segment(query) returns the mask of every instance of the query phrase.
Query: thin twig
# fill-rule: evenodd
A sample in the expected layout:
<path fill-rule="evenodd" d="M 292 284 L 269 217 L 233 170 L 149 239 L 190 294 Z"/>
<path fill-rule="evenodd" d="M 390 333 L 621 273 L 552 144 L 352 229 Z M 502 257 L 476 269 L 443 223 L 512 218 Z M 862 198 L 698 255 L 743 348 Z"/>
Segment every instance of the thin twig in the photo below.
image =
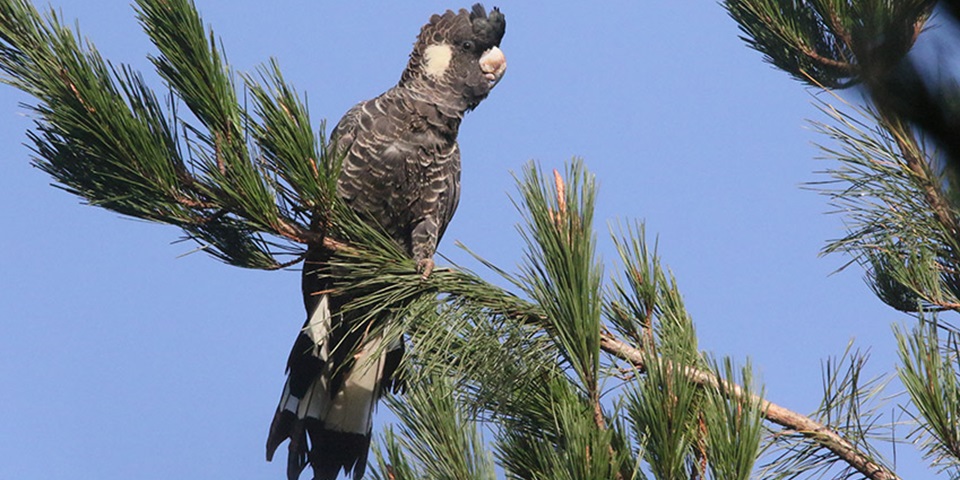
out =
<path fill-rule="evenodd" d="M 285 269 L 303 261 L 306 256 L 306 252 L 297 256 L 293 260 L 287 261 L 289 262 L 277 263 L 276 265 L 266 269 L 267 270 L 278 270 Z"/>

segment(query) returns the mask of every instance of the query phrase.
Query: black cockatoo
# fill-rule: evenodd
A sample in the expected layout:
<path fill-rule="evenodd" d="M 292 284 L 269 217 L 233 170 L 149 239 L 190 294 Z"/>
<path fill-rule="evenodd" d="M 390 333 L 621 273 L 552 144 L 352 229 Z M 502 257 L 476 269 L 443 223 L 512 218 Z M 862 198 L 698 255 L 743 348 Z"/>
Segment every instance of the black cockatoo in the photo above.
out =
<path fill-rule="evenodd" d="M 435 15 L 423 26 L 398 84 L 374 99 L 359 103 L 345 114 L 333 131 L 331 139 L 344 157 L 337 188 L 338 195 L 363 218 L 376 223 L 416 261 L 417 269 L 427 277 L 432 269 L 434 252 L 457 206 L 459 195 L 460 153 L 456 138 L 464 113 L 477 107 L 501 78 L 507 66 L 499 46 L 505 31 L 505 16 L 496 8 L 489 13 L 478 3 L 472 9 Z M 295 480 L 309 463 L 317 480 L 334 480 L 342 470 L 358 479 L 363 476 L 368 455 L 374 407 L 381 393 L 391 386 L 391 378 L 402 354 L 402 345 L 380 346 L 381 340 L 350 322 L 360 314 L 341 308 L 353 299 L 332 289 L 328 278 L 317 275 L 317 265 L 322 265 L 329 253 L 319 246 L 308 249 L 302 283 L 307 320 L 294 345 L 288 361 L 288 378 L 267 439 L 267 460 L 271 460 L 278 446 L 289 438 L 288 479 Z"/>

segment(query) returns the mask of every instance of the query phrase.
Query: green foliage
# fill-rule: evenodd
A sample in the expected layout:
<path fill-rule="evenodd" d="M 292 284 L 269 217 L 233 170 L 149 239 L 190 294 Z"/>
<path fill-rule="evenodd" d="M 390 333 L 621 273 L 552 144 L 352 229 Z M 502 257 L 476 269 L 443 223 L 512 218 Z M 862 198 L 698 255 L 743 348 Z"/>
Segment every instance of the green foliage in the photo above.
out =
<path fill-rule="evenodd" d="M 480 434 L 475 423 L 469 420 L 469 415 L 458 401 L 454 382 L 450 378 L 421 376 L 417 388 L 408 390 L 403 402 L 392 396 L 387 401 L 402 423 L 397 434 L 391 429 L 383 438 L 385 444 L 389 445 L 386 456 L 380 458 L 380 472 L 374 478 L 387 478 L 387 472 L 392 470 L 395 480 L 423 478 L 450 480 L 492 480 L 496 478 L 493 461 L 485 452 Z M 400 470 L 392 466 L 402 465 Z M 386 460 L 391 466 L 388 470 Z"/>
<path fill-rule="evenodd" d="M 161 54 L 151 59 L 173 95 L 165 109 L 140 74 L 125 66 L 116 67 L 103 60 L 90 42 L 82 42 L 50 11 L 45 19 L 25 0 L 6 0 L 0 3 L 0 80 L 33 96 L 38 102 L 28 107 L 36 117 L 37 132 L 29 134 L 36 154 L 35 162 L 65 189 L 95 205 L 134 217 L 174 225 L 201 244 L 201 249 L 230 264 L 251 268 L 276 269 L 286 264 L 277 257 L 302 253 L 304 244 L 320 242 L 323 236 L 314 227 L 325 224 L 337 175 L 336 160 L 327 156 L 323 138 L 313 133 L 304 105 L 283 78 L 275 64 L 261 70 L 260 82 L 246 78 L 255 101 L 255 115 L 240 107 L 232 74 L 212 32 L 208 35 L 191 1 L 137 1 L 138 18 Z M 195 125 L 176 113 L 180 101 L 201 124 Z"/>
<path fill-rule="evenodd" d="M 958 207 L 955 183 L 938 164 L 935 155 L 905 123 L 889 111 L 886 100 L 875 108 L 855 106 L 836 97 L 841 109 L 821 100 L 819 106 L 830 122 L 813 122 L 814 128 L 838 146 L 821 146 L 827 157 L 840 164 L 825 171 L 831 180 L 815 184 L 845 216 L 849 235 L 831 242 L 824 252 L 846 252 L 866 270 L 868 282 L 882 301 L 904 312 L 916 312 L 918 308 L 934 310 L 959 306 L 960 282 L 956 275 L 958 259 L 957 216 Z M 867 82 L 870 94 L 881 90 L 889 82 L 888 73 L 903 60 L 921 32 L 935 2 L 924 0 L 899 1 L 875 0 L 853 2 L 830 0 L 727 0 L 725 6 L 744 32 L 748 45 L 764 53 L 768 61 L 802 81 L 821 88 L 841 88 L 855 82 Z"/>
<path fill-rule="evenodd" d="M 624 336 L 631 339 L 639 346 L 651 341 L 647 336 L 654 332 L 659 340 L 658 352 L 666 358 L 693 365 L 701 364 L 693 323 L 686 311 L 681 293 L 675 279 L 662 265 L 655 246 L 651 250 L 646 239 L 645 227 L 641 222 L 624 231 L 622 227 L 611 235 L 624 267 L 625 285 L 621 278 L 614 278 L 612 299 L 607 302 L 607 316 L 615 328 Z"/>
<path fill-rule="evenodd" d="M 894 436 L 895 424 L 885 419 L 890 409 L 885 388 L 889 380 L 888 376 L 866 377 L 865 372 L 869 355 L 858 350 L 854 351 L 852 341 L 840 358 L 829 358 L 823 362 L 823 397 L 818 409 L 810 416 L 840 435 L 879 465 L 886 465 L 884 457 L 873 444 L 876 442 L 889 442 Z M 776 454 L 763 469 L 773 478 L 795 478 L 802 475 L 812 477 L 828 475 L 832 478 L 860 478 L 861 473 L 839 459 L 836 455 L 819 445 L 806 441 L 801 432 L 785 431 L 773 436 L 768 448 Z"/>
<path fill-rule="evenodd" d="M 413 466 L 408 462 L 407 453 L 402 449 L 404 448 L 393 426 L 387 426 L 384 430 L 379 444 L 374 444 L 374 452 L 378 467 L 370 473 L 375 480 L 389 480 L 412 479 L 418 478 Z"/>
<path fill-rule="evenodd" d="M 920 164 L 918 170 L 909 161 L 910 152 L 904 152 L 890 130 L 874 126 L 883 121 L 873 110 L 847 105 L 851 113 L 846 113 L 822 103 L 820 108 L 830 119 L 831 123 L 813 122 L 815 129 L 834 141 L 839 147 L 821 146 L 828 158 L 835 159 L 839 164 L 825 172 L 833 179 L 814 185 L 820 192 L 827 196 L 837 211 L 842 212 L 849 233 L 845 237 L 829 242 L 824 252 L 846 252 L 866 270 L 870 285 L 881 300 L 899 310 L 911 313 L 919 309 L 940 309 L 958 302 L 958 280 L 951 266 L 959 263 L 957 238 L 931 205 L 932 198 L 926 193 L 941 190 L 937 176 L 927 163 Z M 929 158 L 929 154 L 920 149 L 919 154 Z"/>
<path fill-rule="evenodd" d="M 322 134 L 326 126 L 321 122 L 319 137 L 315 135 L 306 107 L 297 94 L 284 80 L 277 61 L 271 60 L 269 67 L 263 67 L 259 73 L 259 80 L 246 76 L 246 84 L 254 101 L 254 113 L 263 123 L 252 123 L 251 128 L 256 144 L 260 146 L 262 159 L 269 167 L 269 171 L 280 177 L 282 181 L 276 183 L 279 195 L 288 212 L 322 211 L 336 201 L 336 183 L 340 170 L 340 161 L 332 156 L 320 155 L 328 141 Z"/>
<path fill-rule="evenodd" d="M 443 417 L 477 420 L 492 433 L 495 458 L 509 478 L 631 479 L 645 477 L 644 468 L 661 479 L 688 478 L 688 474 L 749 475 L 761 440 L 759 398 L 749 389 L 737 394 L 717 383 L 705 384 L 699 369 L 706 365 L 696 347 L 692 325 L 676 285 L 647 246 L 641 225 L 618 238 L 628 276 L 644 270 L 634 283 L 640 295 L 623 286 L 602 290 L 591 247 L 574 256 L 572 243 L 594 239 L 589 220 L 593 198 L 592 181 L 578 160 L 568 167 L 566 179 L 554 176 L 552 190 L 536 165 L 529 166 L 519 187 L 524 203 L 517 205 L 527 222 L 521 232 L 529 248 L 519 276 L 496 270 L 532 299 L 527 301 L 459 269 L 439 269 L 425 281 L 416 277 L 411 266 L 396 271 L 384 270 L 389 260 L 357 249 L 358 259 L 344 259 L 337 267 L 350 279 L 366 278 L 364 308 L 387 308 L 402 319 L 412 347 L 402 373 L 408 385 L 435 385 L 441 379 L 453 388 L 458 414 Z M 563 336 L 582 328 L 601 329 L 600 304 L 609 311 L 629 311 L 617 305 L 633 305 L 632 311 L 645 312 L 649 301 L 650 318 L 621 317 L 617 321 L 639 339 L 647 357 L 644 371 L 635 370 L 626 381 L 600 363 L 599 335 L 595 349 L 586 349 Z M 413 450 L 436 443 L 436 439 L 420 438 L 421 425 L 439 420 L 427 415 L 409 395 L 390 400 L 405 426 L 399 434 L 389 431 L 383 439 L 381 473 L 409 471 L 404 478 L 430 478 L 437 474 Z M 601 297 L 585 308 L 581 297 L 561 288 L 576 282 L 570 278 L 591 280 L 585 284 Z M 547 266 L 547 256 L 580 260 Z M 594 316 L 591 323 L 566 313 L 585 311 Z M 434 432 L 452 431 L 455 424 L 431 427 Z M 660 286 L 650 295 L 641 287 L 647 283 Z M 574 235 L 562 232 L 573 225 L 583 229 Z M 666 469 L 668 452 L 677 468 Z M 549 287 L 560 293 L 551 296 L 541 293 Z M 593 270 L 596 274 L 574 273 L 574 269 Z M 720 430 L 709 437 L 703 428 Z M 440 305 L 428 301 L 440 294 Z M 581 375 L 573 365 L 589 370 Z M 615 384 L 601 392 L 600 385 Z M 562 213 L 574 217 L 560 220 Z M 717 379 L 718 371 L 706 375 Z M 748 370 L 741 377 L 750 381 Z"/>
<path fill-rule="evenodd" d="M 705 431 L 706 457 L 711 460 L 708 465 L 713 478 L 729 480 L 747 480 L 751 477 L 754 465 L 759 455 L 763 431 L 762 391 L 759 395 L 753 396 L 754 382 L 750 365 L 743 366 L 737 376 L 731 359 L 725 358 L 722 365 L 715 365 L 712 370 L 720 381 L 716 387 L 706 389 L 703 422 Z M 734 400 L 729 388 L 734 385 L 742 386 L 741 400 Z"/>
<path fill-rule="evenodd" d="M 175 128 L 163 115 L 161 105 L 138 74 L 125 67 L 114 68 L 105 62 L 91 45 L 83 46 L 70 29 L 63 26 L 53 11 L 44 22 L 28 3 L 0 1 L 0 67 L 4 74 L 3 81 L 32 95 L 39 103 L 28 108 L 37 116 L 37 132 L 29 134 L 35 146 L 37 165 L 59 180 L 67 191 L 88 198 L 92 203 L 129 215 L 172 223 L 187 221 L 191 217 L 182 204 L 168 199 L 182 197 L 185 203 L 202 202 L 197 193 L 184 188 L 178 177 L 187 171 L 173 136 Z M 88 159 L 97 159 L 96 165 L 87 164 Z"/>
<path fill-rule="evenodd" d="M 699 412 L 701 408 L 702 394 L 698 387 L 688 376 L 682 365 L 664 362 L 649 349 L 645 349 L 646 355 L 646 375 L 635 383 L 627 399 L 627 410 L 635 435 L 642 443 L 644 459 L 650 467 L 655 479 L 675 479 L 690 478 L 704 473 L 696 455 L 705 462 L 706 458 L 702 449 Z"/>
<path fill-rule="evenodd" d="M 632 465 L 618 463 L 622 456 L 611 458 L 612 446 L 620 432 L 610 429 L 600 429 L 594 420 L 594 411 L 589 398 L 578 392 L 571 383 L 558 375 L 537 386 L 532 392 L 525 392 L 527 402 L 523 411 L 513 413 L 511 418 L 504 421 L 497 427 L 496 452 L 509 478 L 539 478 L 596 479 L 615 478 L 616 473 Z"/>
<path fill-rule="evenodd" d="M 435 322 L 428 321 L 429 315 L 406 315 L 417 319 L 406 325 L 415 349 L 409 360 L 416 363 L 418 372 L 444 372 L 457 378 L 467 410 L 496 424 L 494 445 L 498 460 L 511 478 L 611 478 L 614 473 L 633 478 L 634 461 L 626 448 L 624 433 L 617 425 L 612 426 L 600 403 L 600 354 L 599 339 L 601 312 L 600 270 L 593 258 L 594 240 L 591 225 L 593 198 L 592 181 L 579 161 L 568 167 L 568 182 L 555 177 L 554 189 L 550 189 L 534 163 L 528 167 L 519 188 L 524 200 L 522 207 L 529 222 L 521 233 L 528 243 L 527 256 L 522 275 L 514 277 L 502 272 L 508 280 L 534 299 L 530 302 L 479 281 L 472 283 L 453 280 L 464 272 L 437 270 L 424 284 L 437 287 L 446 305 Z M 398 288 L 385 283 L 380 292 Z M 577 381 L 566 375 L 569 367 Z M 388 299 L 375 292 L 374 298 Z"/>
<path fill-rule="evenodd" d="M 898 326 L 894 331 L 898 343 L 901 365 L 898 369 L 899 376 L 920 416 L 917 420 L 919 426 L 914 435 L 920 442 L 926 457 L 943 470 L 949 470 L 953 479 L 960 473 L 960 380 L 957 373 L 960 369 L 960 346 L 956 332 L 948 331 L 943 340 L 935 322 L 923 321 L 906 333 Z"/>
<path fill-rule="evenodd" d="M 521 279 L 526 292 L 544 311 L 547 333 L 553 337 L 565 360 L 578 376 L 585 392 L 597 391 L 597 373 L 599 366 L 599 337 L 601 313 L 601 299 L 600 292 L 602 268 L 594 259 L 595 241 L 592 225 L 595 191 L 594 180 L 587 175 L 581 162 L 575 161 L 568 166 L 567 177 L 570 183 L 566 185 L 557 178 L 554 190 L 549 187 L 535 163 L 531 163 L 524 171 L 523 180 L 519 185 L 527 221 L 520 233 L 527 245 L 526 258 Z"/>
<path fill-rule="evenodd" d="M 745 35 L 741 38 L 752 48 L 764 54 L 764 59 L 798 80 L 818 87 L 833 88 L 844 88 L 862 81 L 864 77 L 888 71 L 909 51 L 935 3 L 931 0 L 725 0 L 724 5 Z"/>
<path fill-rule="evenodd" d="M 960 309 L 960 240 L 957 213 L 960 209 L 955 170 L 943 166 L 957 159 L 943 158 L 925 143 L 924 132 L 907 124 L 901 114 L 925 129 L 938 124 L 919 120 L 936 112 L 916 111 L 918 100 L 950 102 L 950 98 L 931 98 L 914 65 L 907 55 L 921 33 L 935 1 L 841 0 L 782 1 L 768 0 L 727 0 L 725 5 L 744 31 L 749 45 L 765 54 L 767 60 L 801 81 L 823 88 L 840 88 L 860 81 L 866 85 L 865 108 L 837 99 L 838 107 L 822 101 L 819 106 L 830 122 L 814 122 L 814 128 L 837 145 L 820 147 L 838 166 L 826 170 L 831 179 L 816 186 L 843 215 L 849 234 L 828 244 L 825 252 L 846 252 L 865 269 L 867 282 L 881 300 L 898 310 L 916 315 L 920 323 L 908 334 L 895 327 L 902 363 L 899 378 L 910 394 L 911 404 L 903 407 L 906 412 L 916 411 L 917 435 L 913 436 L 933 463 L 955 474 L 960 455 L 957 445 L 957 377 L 960 373 L 955 342 L 956 328 L 938 316 L 929 321 L 926 313 Z M 853 360 L 844 377 L 828 370 L 825 399 L 819 414 L 872 456 L 877 456 L 866 440 L 875 431 L 876 411 L 863 408 L 869 397 L 877 396 L 881 383 L 861 384 L 857 362 Z M 802 472 L 827 468 L 835 459 L 808 447 L 796 449 L 775 463 L 779 472 Z M 929 131 L 937 140 L 944 141 L 941 131 Z"/>

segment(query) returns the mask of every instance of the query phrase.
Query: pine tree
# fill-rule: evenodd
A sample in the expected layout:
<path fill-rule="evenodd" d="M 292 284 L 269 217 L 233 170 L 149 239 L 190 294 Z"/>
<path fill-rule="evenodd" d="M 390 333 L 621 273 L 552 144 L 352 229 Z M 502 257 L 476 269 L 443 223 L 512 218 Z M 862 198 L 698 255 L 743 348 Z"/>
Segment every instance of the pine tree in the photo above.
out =
<path fill-rule="evenodd" d="M 818 96 L 819 107 L 828 120 L 811 123 L 829 141 L 821 146 L 826 157 L 837 162 L 824 173 L 829 179 L 814 185 L 844 217 L 848 235 L 829 242 L 823 252 L 846 254 L 866 272 L 867 283 L 883 303 L 916 317 L 917 325 L 911 329 L 893 328 L 901 359 L 897 372 L 910 397 L 901 407 L 912 416 L 916 426 L 907 439 L 919 445 L 933 466 L 956 478 L 960 460 L 957 440 L 960 391 L 956 380 L 960 367 L 957 363 L 956 327 L 946 318 L 946 312 L 957 311 L 958 281 L 958 221 L 957 170 L 960 160 L 956 80 L 943 80 L 943 73 L 910 52 L 920 35 L 932 35 L 927 22 L 937 8 L 945 17 L 957 13 L 958 2 L 864 0 L 852 1 L 727 0 L 724 5 L 740 26 L 747 44 L 764 55 L 765 60 L 812 88 L 827 94 Z"/>
<path fill-rule="evenodd" d="M 375 325 L 389 340 L 404 337 L 411 347 L 401 371 L 407 390 L 386 400 L 401 422 L 382 431 L 377 454 L 377 479 L 506 478 L 633 479 L 713 479 L 782 478 L 823 475 L 880 479 L 898 478 L 873 442 L 886 435 L 879 414 L 884 382 L 860 378 L 865 356 L 853 351 L 826 363 L 824 401 L 813 415 L 802 415 L 767 401 L 749 366 L 701 352 L 677 282 L 661 260 L 642 223 L 627 223 L 612 232 L 622 270 L 607 276 L 597 257 L 593 215 L 598 188 L 582 160 L 571 160 L 562 173 L 528 163 L 517 178 L 516 206 L 525 219 L 518 238 L 525 246 L 525 260 L 517 272 L 507 272 L 477 257 L 506 288 L 458 266 L 438 269 L 425 282 L 396 245 L 343 207 L 334 193 L 339 160 L 329 153 L 323 125 L 312 124 L 302 100 L 273 61 L 254 74 L 234 73 L 190 0 L 137 0 L 137 17 L 160 54 L 150 58 L 172 95 L 162 101 L 131 68 L 110 64 L 51 12 L 41 16 L 26 0 L 0 0 L 0 68 L 4 82 L 33 96 L 36 129 L 28 133 L 38 165 L 62 188 L 94 205 L 132 217 L 173 225 L 219 260 L 244 268 L 277 269 L 299 263 L 306 244 L 322 244 L 333 252 L 329 270 L 363 295 L 353 306 L 368 314 L 371 323 L 389 309 L 393 323 Z M 955 474 L 960 457 L 959 333 L 943 316 L 960 305 L 956 182 L 942 160 L 956 158 L 932 151 L 910 120 L 947 145 L 951 113 L 945 107 L 939 121 L 924 123 L 903 99 L 945 96 L 950 88 L 928 88 L 904 59 L 927 23 L 934 1 L 726 0 L 725 5 L 744 32 L 745 40 L 772 64 L 812 87 L 831 92 L 862 85 L 862 105 L 838 95 L 820 105 L 831 120 L 814 124 L 829 140 L 823 150 L 837 161 L 820 189 L 844 213 L 850 234 L 827 245 L 825 251 L 850 254 L 882 301 L 918 317 L 915 329 L 894 331 L 901 353 L 900 381 L 907 387 L 918 427 L 915 436 L 934 464 Z M 249 109 L 237 100 L 240 88 L 251 98 Z"/>

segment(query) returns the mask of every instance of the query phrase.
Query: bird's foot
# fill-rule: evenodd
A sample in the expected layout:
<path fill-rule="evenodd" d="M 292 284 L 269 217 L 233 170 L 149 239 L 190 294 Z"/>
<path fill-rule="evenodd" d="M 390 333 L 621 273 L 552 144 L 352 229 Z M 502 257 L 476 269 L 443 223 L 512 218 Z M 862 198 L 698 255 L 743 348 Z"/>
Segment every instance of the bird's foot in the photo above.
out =
<path fill-rule="evenodd" d="M 427 258 L 417 261 L 417 272 L 422 274 L 421 279 L 426 280 L 432 272 L 434 270 L 435 264 L 432 258 Z"/>

